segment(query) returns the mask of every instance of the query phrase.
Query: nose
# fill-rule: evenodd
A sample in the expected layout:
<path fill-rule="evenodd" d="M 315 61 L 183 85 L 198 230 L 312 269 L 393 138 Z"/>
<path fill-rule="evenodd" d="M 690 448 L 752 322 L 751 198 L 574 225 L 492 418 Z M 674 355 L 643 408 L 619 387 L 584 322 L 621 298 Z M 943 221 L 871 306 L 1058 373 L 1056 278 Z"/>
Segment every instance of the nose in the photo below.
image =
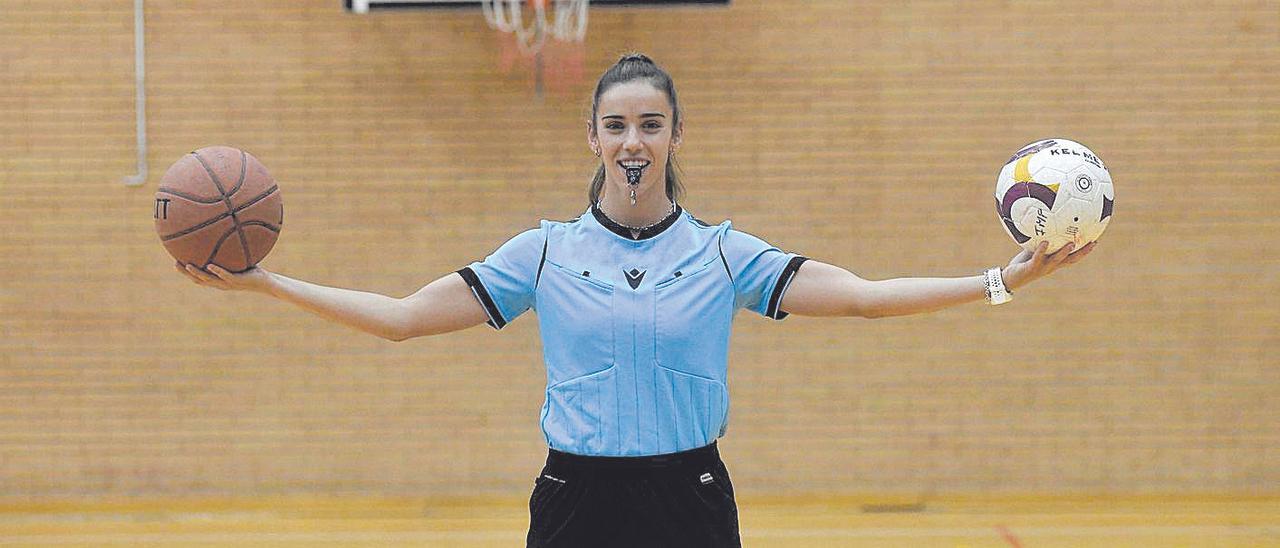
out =
<path fill-rule="evenodd" d="M 640 151 L 642 144 L 638 128 L 632 128 L 627 131 L 627 133 L 623 143 L 623 148 L 628 152 L 632 153 Z"/>

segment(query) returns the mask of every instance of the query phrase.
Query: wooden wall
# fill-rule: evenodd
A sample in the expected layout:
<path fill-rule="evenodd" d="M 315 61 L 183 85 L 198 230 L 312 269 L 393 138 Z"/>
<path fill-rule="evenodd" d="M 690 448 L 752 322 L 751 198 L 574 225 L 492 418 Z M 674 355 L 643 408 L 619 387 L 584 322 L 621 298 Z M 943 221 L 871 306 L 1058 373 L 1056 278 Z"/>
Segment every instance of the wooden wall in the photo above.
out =
<path fill-rule="evenodd" d="M 533 314 L 497 334 L 486 328 L 395 344 L 346 330 L 264 297 L 199 289 L 174 273 L 152 229 L 152 194 L 165 167 L 192 148 L 224 143 L 253 151 L 280 181 L 287 209 L 285 231 L 265 266 L 306 280 L 402 295 L 481 256 L 541 218 L 566 219 L 581 213 L 593 160 L 583 136 L 593 78 L 625 50 L 645 50 L 674 73 L 686 111 L 686 207 L 710 222 L 726 218 L 779 246 L 877 278 L 911 275 L 969 275 L 1007 260 L 1015 251 L 991 208 L 995 172 L 1016 148 L 1039 137 L 1062 136 L 1087 143 L 1109 163 L 1118 189 L 1114 223 L 1088 261 L 1025 289 L 1009 307 L 970 305 L 926 316 L 881 320 L 792 318 L 780 323 L 740 314 L 731 352 L 732 419 L 722 451 L 743 492 L 1020 493 L 1280 493 L 1280 224 L 1274 210 L 1280 195 L 1280 2 L 1017 2 L 737 0 L 727 9 L 593 9 L 582 82 L 565 82 L 540 100 L 476 10 L 345 14 L 338 0 L 154 0 L 147 3 L 150 180 L 140 189 L 119 182 L 135 171 L 132 1 L 5 0 L 0 10 L 0 496 L 35 499 L 59 496 L 322 493 L 441 495 L 525 493 L 545 454 L 537 419 L 544 388 Z"/>

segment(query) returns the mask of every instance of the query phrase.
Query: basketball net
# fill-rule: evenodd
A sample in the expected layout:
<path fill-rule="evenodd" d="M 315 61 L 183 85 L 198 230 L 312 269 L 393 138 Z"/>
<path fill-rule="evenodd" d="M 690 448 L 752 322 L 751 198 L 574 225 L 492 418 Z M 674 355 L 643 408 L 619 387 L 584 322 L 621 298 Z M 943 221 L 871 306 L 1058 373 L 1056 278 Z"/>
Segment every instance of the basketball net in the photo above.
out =
<path fill-rule="evenodd" d="M 482 11 L 491 27 L 501 32 L 514 34 L 517 44 L 524 54 L 533 55 L 540 51 L 549 36 L 561 41 L 582 42 L 585 38 L 588 19 L 588 0 L 481 0 Z M 530 9 L 528 14 L 524 7 L 527 3 Z"/>
<path fill-rule="evenodd" d="M 547 87 L 559 93 L 571 93 L 574 85 L 581 81 L 585 59 L 585 40 L 588 18 L 588 0 L 481 0 L 482 10 L 491 28 L 499 31 L 506 39 L 502 40 L 503 51 L 501 64 L 508 71 L 517 64 L 529 67 L 532 71 L 535 92 L 540 99 Z"/>

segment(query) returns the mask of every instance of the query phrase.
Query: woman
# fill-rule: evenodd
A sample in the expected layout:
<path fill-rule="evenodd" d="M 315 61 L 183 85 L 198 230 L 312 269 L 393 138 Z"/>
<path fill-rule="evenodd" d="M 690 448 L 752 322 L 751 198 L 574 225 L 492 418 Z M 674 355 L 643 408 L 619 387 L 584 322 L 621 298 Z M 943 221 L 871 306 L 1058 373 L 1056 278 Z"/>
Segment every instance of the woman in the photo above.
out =
<path fill-rule="evenodd" d="M 330 319 L 393 340 L 443 333 L 486 323 L 499 330 L 529 308 L 537 309 L 548 379 L 541 423 L 550 453 L 530 500 L 529 546 L 740 546 L 734 491 L 714 443 L 726 427 L 728 404 L 726 381 L 729 328 L 735 309 L 745 308 L 778 320 L 788 315 L 881 317 L 927 312 L 986 298 L 995 305 L 1008 300 L 1010 292 L 1090 253 L 1093 243 L 1072 254 L 1070 245 L 1052 255 L 1022 252 L 1005 267 L 966 278 L 907 278 L 869 282 L 844 269 L 783 252 L 725 222 L 715 226 L 699 222 L 677 204 L 682 189 L 672 166 L 683 128 L 677 94 L 670 76 L 644 55 L 631 54 L 606 71 L 596 86 L 587 134 L 590 148 L 602 160 L 589 190 L 590 208 L 571 222 L 548 222 L 514 237 L 487 258 L 441 278 L 402 299 L 302 282 L 257 268 L 238 275 L 210 265 L 211 274 L 187 264 L 177 268 L 199 285 L 264 292 Z"/>

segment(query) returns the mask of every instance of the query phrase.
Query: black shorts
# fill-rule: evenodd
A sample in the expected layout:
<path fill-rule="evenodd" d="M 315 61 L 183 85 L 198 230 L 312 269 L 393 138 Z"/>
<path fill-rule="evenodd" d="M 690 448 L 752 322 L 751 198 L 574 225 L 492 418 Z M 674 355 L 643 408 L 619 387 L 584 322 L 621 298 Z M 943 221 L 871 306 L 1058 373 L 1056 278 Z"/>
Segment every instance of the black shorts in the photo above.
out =
<path fill-rule="evenodd" d="M 696 547 L 700 548 L 741 547 L 737 511 L 732 485 L 714 442 L 706 447 L 671 454 L 640 457 L 597 457 L 576 455 L 550 450 L 546 465 L 536 481 L 530 501 L 530 526 L 526 542 L 529 548 L 613 548 Z"/>

